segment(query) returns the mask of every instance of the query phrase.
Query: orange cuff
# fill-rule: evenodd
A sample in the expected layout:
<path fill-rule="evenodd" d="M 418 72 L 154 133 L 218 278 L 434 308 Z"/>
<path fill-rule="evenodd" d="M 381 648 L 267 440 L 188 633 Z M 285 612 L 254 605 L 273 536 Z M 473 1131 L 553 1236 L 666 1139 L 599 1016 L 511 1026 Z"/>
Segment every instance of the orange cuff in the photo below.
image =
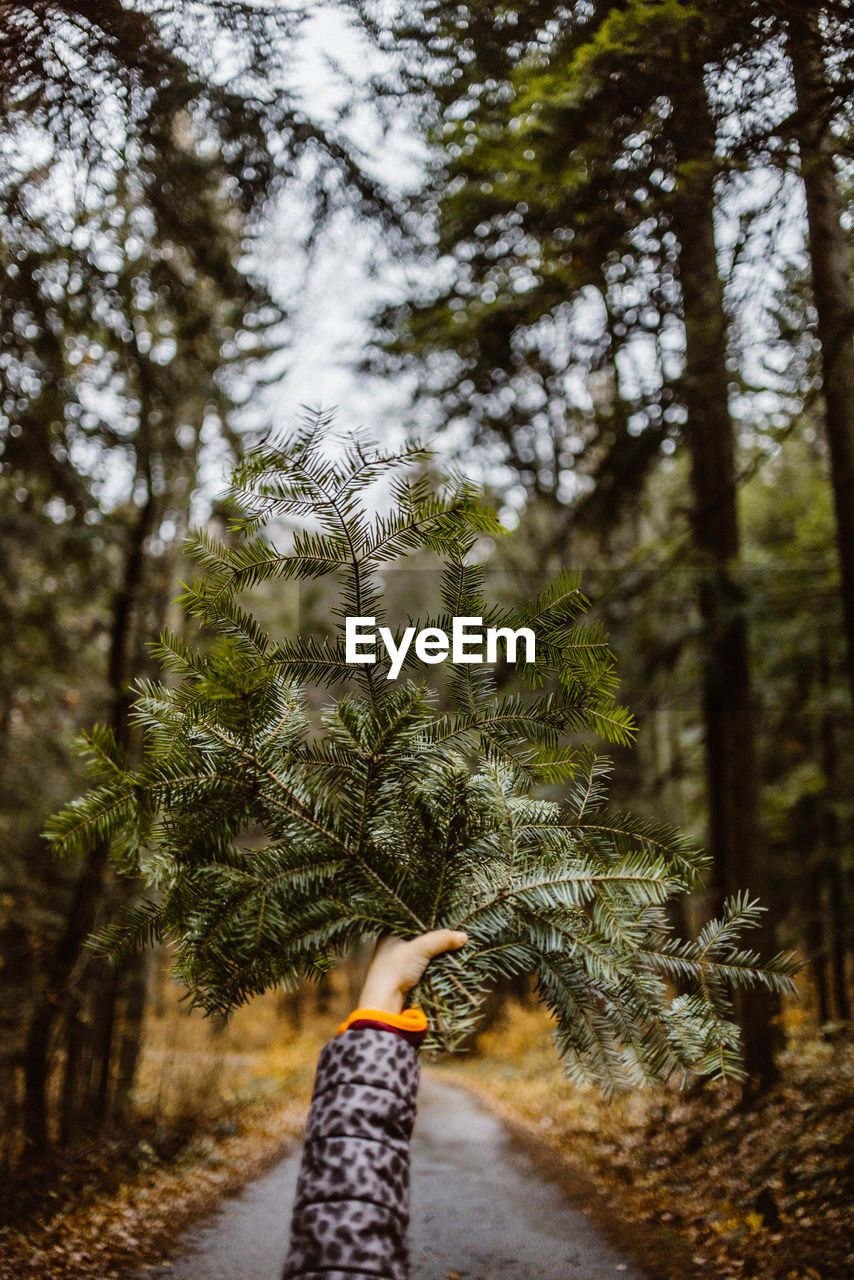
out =
<path fill-rule="evenodd" d="M 359 1008 L 352 1012 L 346 1020 L 339 1026 L 337 1034 L 343 1033 L 355 1022 L 367 1022 L 384 1025 L 399 1031 L 417 1034 L 424 1033 L 428 1030 L 428 1019 L 422 1010 L 413 1008 L 408 1009 L 400 1014 L 393 1014 L 386 1011 Z"/>

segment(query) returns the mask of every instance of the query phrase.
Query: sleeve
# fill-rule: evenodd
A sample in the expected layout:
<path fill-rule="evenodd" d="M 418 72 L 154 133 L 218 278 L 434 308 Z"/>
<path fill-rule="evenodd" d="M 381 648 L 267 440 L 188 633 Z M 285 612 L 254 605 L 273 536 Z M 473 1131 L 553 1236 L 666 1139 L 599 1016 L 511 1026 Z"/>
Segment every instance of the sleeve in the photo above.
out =
<path fill-rule="evenodd" d="M 416 1048 L 405 1039 L 379 1027 L 353 1026 L 326 1045 L 321 1054 L 310 1110 L 292 1220 L 290 1248 L 282 1280 L 407 1280 L 409 1273 L 407 1237 L 409 1221 L 409 1148 L 420 1069 Z"/>

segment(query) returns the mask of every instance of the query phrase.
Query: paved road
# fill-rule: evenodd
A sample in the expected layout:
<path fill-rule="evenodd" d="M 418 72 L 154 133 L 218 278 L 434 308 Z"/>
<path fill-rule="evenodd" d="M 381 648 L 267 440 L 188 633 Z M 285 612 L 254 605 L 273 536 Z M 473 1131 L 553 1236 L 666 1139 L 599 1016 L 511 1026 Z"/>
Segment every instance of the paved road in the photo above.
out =
<path fill-rule="evenodd" d="M 518 1148 L 499 1122 L 464 1091 L 426 1074 L 422 1081 L 412 1155 L 412 1202 L 411 1249 L 413 1280 L 445 1280 L 452 1275 L 468 1280 L 645 1280 L 637 1265 L 604 1240 L 583 1212 L 573 1206 L 557 1186 L 543 1179 L 529 1158 Z M 233 1199 L 225 1202 L 214 1217 L 185 1236 L 182 1252 L 169 1267 L 145 1274 L 164 1280 L 278 1280 L 286 1248 L 299 1156 L 296 1151 Z"/>

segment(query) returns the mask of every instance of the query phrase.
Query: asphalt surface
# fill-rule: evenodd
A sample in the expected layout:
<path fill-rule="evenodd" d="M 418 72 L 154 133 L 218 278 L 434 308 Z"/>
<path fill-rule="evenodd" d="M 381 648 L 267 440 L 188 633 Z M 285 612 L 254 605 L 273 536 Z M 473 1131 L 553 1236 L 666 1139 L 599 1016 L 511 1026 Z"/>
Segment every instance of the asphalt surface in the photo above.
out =
<path fill-rule="evenodd" d="M 547 1180 L 496 1119 L 463 1090 L 427 1074 L 423 1075 L 412 1152 L 412 1219 L 410 1237 L 413 1280 L 605 1280 L 646 1280 L 645 1272 L 602 1237 L 585 1213 L 571 1203 L 556 1184 Z M 290 1215 L 299 1164 L 297 1149 L 263 1177 L 246 1187 L 238 1197 L 225 1201 L 214 1216 L 185 1235 L 173 1263 L 142 1275 L 168 1280 L 279 1280 L 287 1246 Z"/>

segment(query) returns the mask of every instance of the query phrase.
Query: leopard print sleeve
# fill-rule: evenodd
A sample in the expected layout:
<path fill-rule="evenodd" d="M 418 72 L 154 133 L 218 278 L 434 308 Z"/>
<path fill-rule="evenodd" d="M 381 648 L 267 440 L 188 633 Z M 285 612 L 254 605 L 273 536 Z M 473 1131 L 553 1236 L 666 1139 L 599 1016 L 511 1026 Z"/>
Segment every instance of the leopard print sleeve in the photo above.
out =
<path fill-rule="evenodd" d="M 416 1050 L 404 1039 L 383 1029 L 351 1028 L 330 1042 L 321 1053 L 310 1111 L 292 1221 L 290 1248 L 282 1280 L 407 1280 L 409 1273 L 407 1235 L 409 1220 L 409 1148 L 420 1069 Z"/>

